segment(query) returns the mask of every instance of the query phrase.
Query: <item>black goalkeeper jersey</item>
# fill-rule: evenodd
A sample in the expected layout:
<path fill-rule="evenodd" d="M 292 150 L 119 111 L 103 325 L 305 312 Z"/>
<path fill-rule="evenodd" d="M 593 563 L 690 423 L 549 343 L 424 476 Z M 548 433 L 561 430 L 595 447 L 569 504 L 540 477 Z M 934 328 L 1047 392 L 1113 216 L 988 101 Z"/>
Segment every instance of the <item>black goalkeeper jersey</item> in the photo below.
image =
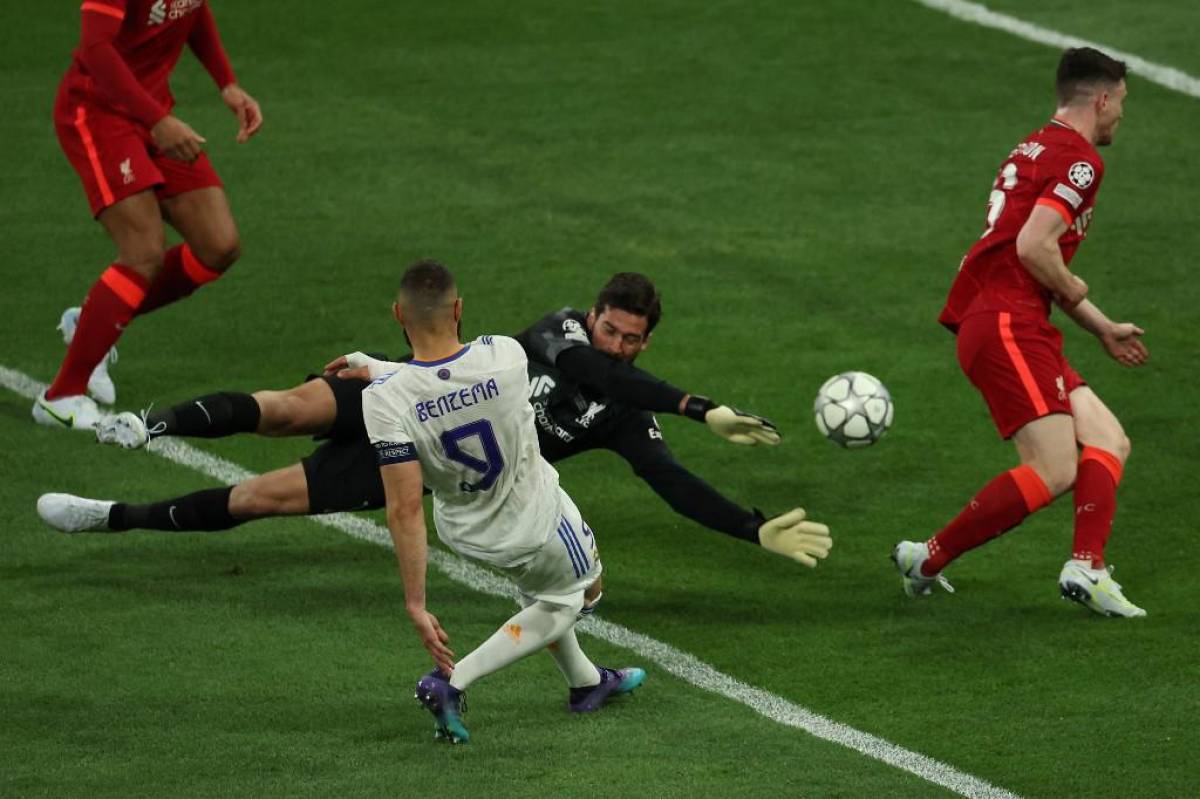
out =
<path fill-rule="evenodd" d="M 757 543 L 757 532 L 762 516 L 736 505 L 683 467 L 673 458 L 653 413 L 676 412 L 686 393 L 646 372 L 593 349 L 584 312 L 565 308 L 544 317 L 515 337 L 527 354 L 533 406 L 542 455 L 552 462 L 592 449 L 612 449 L 676 511 L 710 528 Z"/>
<path fill-rule="evenodd" d="M 614 399 L 598 389 L 579 382 L 566 374 L 557 365 L 559 355 L 575 347 L 591 347 L 583 312 L 565 308 L 541 319 L 516 337 L 527 354 L 531 389 L 531 403 L 534 410 L 542 455 L 552 462 L 592 448 L 608 448 L 617 438 L 635 431 L 649 440 L 661 441 L 662 437 L 656 421 L 650 412 Z"/>

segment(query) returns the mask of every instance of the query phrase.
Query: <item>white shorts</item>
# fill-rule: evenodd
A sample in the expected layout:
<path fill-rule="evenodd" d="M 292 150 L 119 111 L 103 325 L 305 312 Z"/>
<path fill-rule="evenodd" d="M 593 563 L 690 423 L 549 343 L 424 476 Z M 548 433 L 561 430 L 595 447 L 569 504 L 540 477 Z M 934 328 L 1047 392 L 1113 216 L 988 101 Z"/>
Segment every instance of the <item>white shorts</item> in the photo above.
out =
<path fill-rule="evenodd" d="M 559 492 L 560 503 L 558 524 L 532 559 L 523 564 L 502 571 L 513 579 L 522 595 L 529 598 L 561 605 L 582 607 L 584 591 L 599 578 L 602 572 L 594 533 L 583 520 L 577 507 L 568 495 L 560 487 Z"/>

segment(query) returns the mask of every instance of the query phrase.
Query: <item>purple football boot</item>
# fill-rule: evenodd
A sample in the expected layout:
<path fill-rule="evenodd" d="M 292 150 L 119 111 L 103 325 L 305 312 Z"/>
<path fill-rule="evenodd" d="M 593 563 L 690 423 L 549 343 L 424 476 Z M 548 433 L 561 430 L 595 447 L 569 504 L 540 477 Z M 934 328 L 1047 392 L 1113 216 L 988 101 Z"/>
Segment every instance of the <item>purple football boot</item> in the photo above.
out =
<path fill-rule="evenodd" d="M 643 669 L 635 667 L 629 667 L 617 670 L 597 666 L 601 679 L 597 685 L 570 689 L 568 708 L 571 712 L 580 713 L 593 712 L 597 710 L 610 698 L 617 695 L 628 694 L 643 683 L 646 675 Z"/>
<path fill-rule="evenodd" d="M 469 734 L 462 722 L 461 715 L 466 711 L 465 698 L 462 692 L 452 686 L 444 674 L 436 669 L 418 681 L 414 696 L 435 718 L 434 736 L 438 739 L 448 739 L 450 743 L 466 743 L 469 739 Z"/>

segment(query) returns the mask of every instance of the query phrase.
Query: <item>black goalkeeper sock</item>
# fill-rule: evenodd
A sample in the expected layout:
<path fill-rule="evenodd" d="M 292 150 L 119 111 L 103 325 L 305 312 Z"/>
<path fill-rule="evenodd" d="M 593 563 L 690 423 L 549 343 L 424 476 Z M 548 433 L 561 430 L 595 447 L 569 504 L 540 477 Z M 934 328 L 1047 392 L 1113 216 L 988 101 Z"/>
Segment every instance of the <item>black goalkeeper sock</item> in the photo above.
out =
<path fill-rule="evenodd" d="M 144 529 L 170 531 L 218 531 L 230 529 L 242 523 L 231 515 L 228 509 L 232 485 L 223 488 L 209 489 L 155 503 L 139 505 L 119 503 L 113 505 L 109 513 L 109 528 L 114 531 L 123 531 L 131 529 Z"/>
<path fill-rule="evenodd" d="M 147 430 L 152 437 L 168 435 L 210 438 L 218 438 L 240 433 L 255 432 L 261 416 L 261 409 L 251 394 L 228 392 L 220 392 L 200 397 L 165 409 L 150 412 L 146 419 Z"/>

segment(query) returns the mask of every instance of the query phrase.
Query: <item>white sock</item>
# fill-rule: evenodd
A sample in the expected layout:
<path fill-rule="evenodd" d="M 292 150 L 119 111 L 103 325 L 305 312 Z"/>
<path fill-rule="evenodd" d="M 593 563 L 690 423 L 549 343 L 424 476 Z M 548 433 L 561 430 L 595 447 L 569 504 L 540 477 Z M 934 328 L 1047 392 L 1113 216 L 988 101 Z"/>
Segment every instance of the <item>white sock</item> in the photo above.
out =
<path fill-rule="evenodd" d="M 565 634 L 547 648 L 571 688 L 593 686 L 600 683 L 600 675 L 598 669 L 583 652 L 578 642 L 573 625 Z"/>
<path fill-rule="evenodd" d="M 512 616 L 496 633 L 458 662 L 451 677 L 450 684 L 460 690 L 465 690 L 471 683 L 547 646 L 551 642 L 561 638 L 573 625 L 578 608 L 559 605 L 543 601 L 537 601 Z"/>

